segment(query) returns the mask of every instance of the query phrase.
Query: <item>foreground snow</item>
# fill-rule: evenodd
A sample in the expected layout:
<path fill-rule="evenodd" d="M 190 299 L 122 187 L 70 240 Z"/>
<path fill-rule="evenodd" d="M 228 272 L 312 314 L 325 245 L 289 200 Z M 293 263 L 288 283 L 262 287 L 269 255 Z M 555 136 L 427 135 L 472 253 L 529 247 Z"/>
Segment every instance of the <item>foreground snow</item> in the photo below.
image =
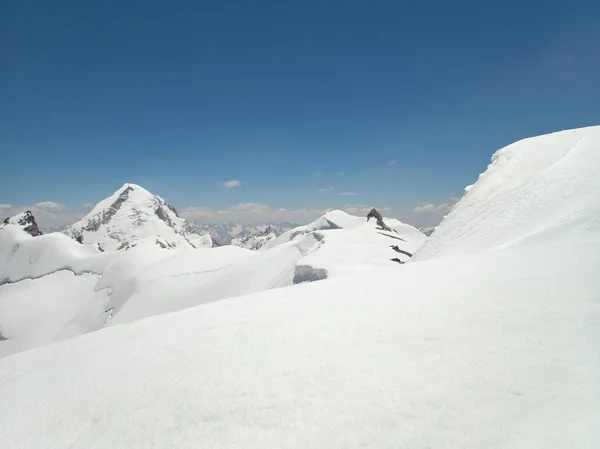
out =
<path fill-rule="evenodd" d="M 179 448 L 282 447 L 485 447 L 594 448 L 600 438 L 600 334 L 600 280 L 600 248 L 573 242 L 436 260 L 366 273 L 362 279 L 341 279 L 286 288 L 211 304 L 102 331 L 0 360 L 0 402 L 8 412 L 0 423 L 0 438 L 5 447 Z"/>

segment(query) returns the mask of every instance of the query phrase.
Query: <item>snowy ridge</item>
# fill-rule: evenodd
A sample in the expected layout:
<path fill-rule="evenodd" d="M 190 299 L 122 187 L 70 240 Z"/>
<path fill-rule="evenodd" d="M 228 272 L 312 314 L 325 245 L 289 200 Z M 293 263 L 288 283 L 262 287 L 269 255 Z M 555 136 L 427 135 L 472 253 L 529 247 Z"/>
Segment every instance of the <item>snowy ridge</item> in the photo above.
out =
<path fill-rule="evenodd" d="M 0 345 L 0 357 L 22 350 L 90 332 L 109 325 L 127 323 L 151 316 L 180 310 L 215 301 L 295 284 L 351 275 L 370 267 L 395 265 L 391 259 L 396 256 L 408 261 L 407 254 L 398 254 L 389 247 L 397 243 L 411 253 L 422 243 L 424 236 L 410 226 L 391 221 L 400 228 L 412 231 L 407 241 L 400 241 L 401 235 L 396 233 L 391 237 L 377 229 L 375 223 L 334 210 L 307 226 L 293 239 L 264 251 L 252 251 L 234 246 L 227 246 L 198 251 L 189 245 L 174 245 L 162 237 L 152 236 L 123 243 L 121 251 L 100 252 L 94 245 L 82 245 L 62 234 L 52 234 L 33 238 L 15 227 L 15 233 L 0 233 L 3 240 L 0 277 L 12 282 L 24 279 L 36 279 L 10 288 L 0 288 L 0 299 L 4 298 L 4 309 L 0 308 L 0 326 L 3 315 L 15 317 L 5 327 L 4 333 L 11 341 L 10 345 Z M 46 290 L 46 304 L 53 304 L 57 313 L 44 316 L 44 326 L 40 326 L 41 315 L 28 313 L 23 306 L 31 307 L 39 297 L 42 285 Z M 95 279 L 89 277 L 85 282 L 54 274 L 62 270 L 68 270 L 75 274 L 90 273 L 98 275 Z M 322 224 L 334 219 L 345 225 L 355 225 L 347 230 L 335 225 L 333 230 L 307 231 L 326 227 Z M 78 298 L 68 299 L 73 289 L 78 292 Z M 58 282 L 73 282 L 72 287 Z M 269 239 L 275 231 L 265 234 Z"/>
<path fill-rule="evenodd" d="M 172 244 L 186 244 L 197 248 L 213 246 L 209 235 L 199 236 L 190 226 L 185 219 L 179 217 L 174 207 L 170 205 L 162 198 L 151 193 L 138 185 L 127 183 L 111 196 L 97 204 L 91 212 L 70 227 L 69 234 L 76 236 L 83 236 L 84 243 L 99 243 L 107 250 L 116 250 L 141 238 L 160 236 Z"/>
<path fill-rule="evenodd" d="M 23 231 L 21 227 L 16 225 L 6 225 L 0 231 L 0 285 L 25 279 L 34 279 L 61 270 L 67 270 L 76 274 L 87 273 L 101 274 L 110 260 L 110 255 L 101 253 L 92 246 L 82 245 L 63 234 L 55 233 L 33 237 Z"/>
<path fill-rule="evenodd" d="M 492 157 L 492 162 L 474 186 L 468 186 L 466 194 L 437 228 L 428 241 L 419 251 L 414 260 L 420 260 L 503 247 L 535 240 L 543 241 L 552 238 L 583 238 L 588 233 L 596 232 L 600 215 L 600 126 L 559 132 L 522 140 L 497 151 Z"/>

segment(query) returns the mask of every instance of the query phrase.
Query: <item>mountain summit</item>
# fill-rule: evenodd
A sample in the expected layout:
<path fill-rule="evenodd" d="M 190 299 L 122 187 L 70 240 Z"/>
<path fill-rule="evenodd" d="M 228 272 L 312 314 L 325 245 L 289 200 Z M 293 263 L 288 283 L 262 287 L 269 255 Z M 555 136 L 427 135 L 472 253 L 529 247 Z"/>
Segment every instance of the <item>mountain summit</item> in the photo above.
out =
<path fill-rule="evenodd" d="M 11 217 L 9 217 L 4 220 L 4 225 L 11 224 L 21 226 L 25 232 L 29 234 L 34 237 L 42 235 L 42 233 L 39 228 L 31 211 L 27 210 L 27 211 Z"/>
<path fill-rule="evenodd" d="M 84 243 L 98 243 L 106 249 L 113 250 L 122 248 L 141 238 L 159 236 L 174 245 L 185 244 L 196 248 L 213 246 L 209 235 L 201 236 L 194 231 L 185 219 L 179 217 L 175 208 L 160 197 L 153 194 L 139 185 L 126 183 L 112 195 L 96 205 L 91 212 L 70 227 L 67 233 L 77 237 L 82 236 Z"/>

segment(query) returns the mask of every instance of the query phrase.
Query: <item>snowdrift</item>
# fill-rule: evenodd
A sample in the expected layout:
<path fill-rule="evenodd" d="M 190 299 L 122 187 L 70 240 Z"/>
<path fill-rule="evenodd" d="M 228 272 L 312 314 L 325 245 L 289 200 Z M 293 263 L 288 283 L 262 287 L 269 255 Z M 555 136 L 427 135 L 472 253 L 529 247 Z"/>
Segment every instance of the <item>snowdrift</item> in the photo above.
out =
<path fill-rule="evenodd" d="M 599 226 L 600 204 L 600 126 L 559 132 L 522 140 L 497 151 L 492 158 L 492 162 L 474 186 L 468 187 L 465 195 L 416 255 L 414 261 L 456 254 L 468 253 L 532 242 L 542 242 L 557 239 L 586 238 L 596 233 Z"/>
<path fill-rule="evenodd" d="M 111 254 L 101 253 L 94 247 L 80 244 L 65 235 L 57 233 L 33 237 L 23 231 L 22 227 L 13 225 L 5 225 L 0 231 L 0 286 L 5 283 L 18 281 L 24 279 L 34 279 L 61 270 L 67 270 L 76 274 L 89 273 L 101 274 L 111 259 Z"/>

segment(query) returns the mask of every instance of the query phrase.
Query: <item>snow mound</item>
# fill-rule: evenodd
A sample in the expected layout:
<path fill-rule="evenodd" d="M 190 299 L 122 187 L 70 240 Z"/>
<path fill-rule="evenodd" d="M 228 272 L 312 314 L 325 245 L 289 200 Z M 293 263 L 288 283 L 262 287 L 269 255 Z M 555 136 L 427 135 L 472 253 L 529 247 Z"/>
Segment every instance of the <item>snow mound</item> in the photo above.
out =
<path fill-rule="evenodd" d="M 174 207 L 160 197 L 155 195 L 138 185 L 127 183 L 111 196 L 97 204 L 90 213 L 70 227 L 69 234 L 76 236 L 82 236 L 85 243 L 99 243 L 107 250 L 116 250 L 142 238 L 159 236 L 174 245 L 190 245 L 196 248 L 213 246 L 210 235 L 198 235 L 185 219 L 179 217 Z"/>
<path fill-rule="evenodd" d="M 361 277 L 313 282 L 216 303 L 111 328 L 0 360 L 0 403 L 7 412 L 0 422 L 0 439 L 5 447 L 40 448 L 198 447 L 233 448 L 325 447 L 329 448 L 392 447 L 430 448 L 485 447 L 595 448 L 600 434 L 600 352 L 596 343 L 600 338 L 598 297 L 600 257 L 599 245 L 550 245 L 481 253 L 474 256 L 458 256 L 363 273 Z"/>
<path fill-rule="evenodd" d="M 63 270 L 35 279 L 27 279 L 17 283 L 7 284 L 0 287 L 0 324 L 2 333 L 7 340 L 0 344 L 0 358 L 5 357 L 11 354 L 47 344 L 63 339 L 71 321 L 86 307 L 95 307 L 103 316 L 103 306 L 101 296 L 94 295 L 94 287 L 98 279 L 98 275 L 84 274 L 76 276 L 71 272 Z M 105 323 L 101 320 L 96 326 L 87 326 L 85 331 L 96 330 Z"/>
<path fill-rule="evenodd" d="M 54 233 L 33 237 L 23 231 L 20 226 L 12 225 L 6 225 L 0 231 L 0 285 L 19 281 L 23 279 L 33 279 L 62 270 L 67 270 L 76 274 L 87 273 L 101 274 L 111 258 L 109 254 L 101 253 L 94 247 L 80 244 L 64 234 Z"/>
<path fill-rule="evenodd" d="M 485 250 L 557 239 L 584 238 L 589 234 L 597 232 L 600 220 L 600 126 L 558 132 L 522 140 L 497 151 L 492 158 L 492 162 L 476 183 L 466 189 L 467 193 L 437 228 L 428 241 L 414 257 L 415 261 L 456 254 L 477 252 Z"/>
<path fill-rule="evenodd" d="M 322 230 L 342 229 L 352 228 L 364 225 L 365 219 L 348 214 L 340 210 L 335 210 L 326 213 L 310 224 L 296 227 L 282 234 L 277 238 L 271 240 L 264 245 L 262 249 L 268 249 L 286 242 L 299 239 L 312 232 Z"/>

